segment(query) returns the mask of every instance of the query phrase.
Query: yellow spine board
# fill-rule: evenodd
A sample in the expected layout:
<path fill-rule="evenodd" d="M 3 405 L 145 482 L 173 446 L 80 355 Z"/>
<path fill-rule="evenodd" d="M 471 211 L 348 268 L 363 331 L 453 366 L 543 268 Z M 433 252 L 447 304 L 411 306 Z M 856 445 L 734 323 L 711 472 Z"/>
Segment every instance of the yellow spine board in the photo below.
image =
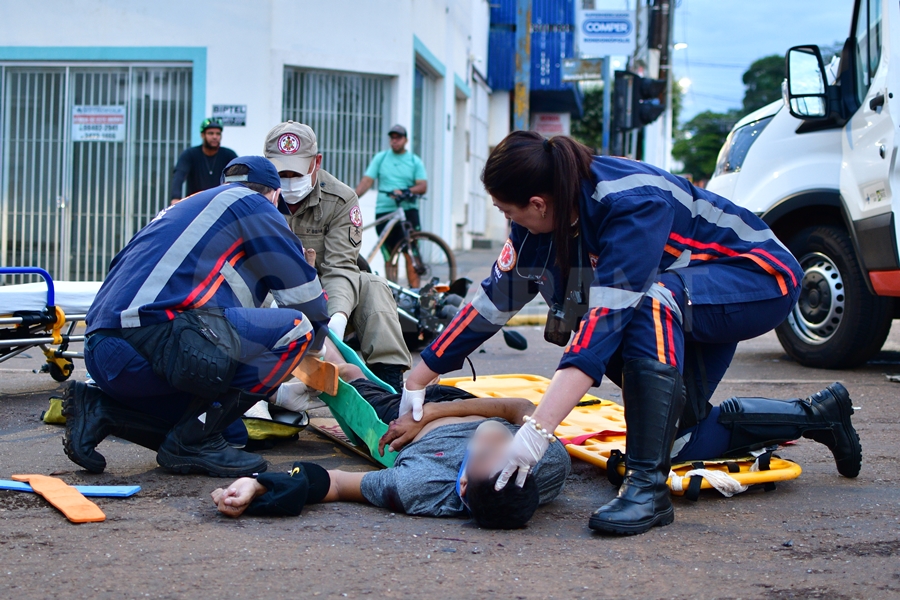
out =
<path fill-rule="evenodd" d="M 623 406 L 588 394 L 555 430 L 555 435 L 563 441 L 574 440 L 582 443 L 567 443 L 566 448 L 571 456 L 595 465 L 605 470 L 609 456 L 614 449 L 625 453 L 626 430 Z M 478 397 L 519 397 L 527 399 L 537 405 L 540 401 L 550 383 L 549 379 L 540 376 L 525 374 L 504 374 L 500 375 L 480 376 L 475 382 L 469 377 L 447 378 L 441 380 L 440 384 L 458 387 Z M 743 485 L 751 485 L 795 479 L 801 474 L 801 467 L 794 462 L 772 456 L 769 471 L 749 471 L 754 462 L 753 458 L 705 461 L 704 468 L 726 472 Z M 685 463 L 673 466 L 673 470 L 681 475 L 695 468 L 692 464 Z M 729 473 L 727 463 L 737 464 L 741 472 Z M 701 489 L 712 489 L 712 485 L 704 479 L 701 484 Z M 683 477 L 683 488 L 687 489 L 691 478 Z M 619 473 L 624 474 L 624 464 L 619 464 Z M 678 496 L 685 492 L 672 492 Z"/>

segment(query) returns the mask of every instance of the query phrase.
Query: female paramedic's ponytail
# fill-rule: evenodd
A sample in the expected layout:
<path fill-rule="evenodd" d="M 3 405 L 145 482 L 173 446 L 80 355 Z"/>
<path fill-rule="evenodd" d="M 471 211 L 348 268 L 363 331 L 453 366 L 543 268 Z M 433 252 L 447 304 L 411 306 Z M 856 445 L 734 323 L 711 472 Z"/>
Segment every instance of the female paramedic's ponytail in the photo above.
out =
<path fill-rule="evenodd" d="M 553 239 L 556 250 L 557 263 L 563 276 L 567 277 L 570 269 L 569 252 L 569 240 L 572 235 L 573 215 L 578 215 L 578 204 L 582 180 L 591 178 L 590 167 L 593 157 L 589 148 L 566 136 L 558 136 L 548 139 L 533 131 L 515 131 L 508 135 L 491 153 L 486 162 L 482 175 L 482 181 L 488 193 L 502 202 L 521 207 L 527 206 L 531 197 L 542 196 L 552 204 L 554 219 Z"/>

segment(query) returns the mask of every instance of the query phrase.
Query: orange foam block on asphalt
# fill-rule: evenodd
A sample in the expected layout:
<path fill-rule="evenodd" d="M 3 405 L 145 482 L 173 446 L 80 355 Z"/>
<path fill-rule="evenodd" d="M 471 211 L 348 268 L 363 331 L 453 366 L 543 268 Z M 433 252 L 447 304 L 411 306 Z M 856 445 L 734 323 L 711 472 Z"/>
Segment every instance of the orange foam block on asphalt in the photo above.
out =
<path fill-rule="evenodd" d="M 30 484 L 34 492 L 40 495 L 65 515 L 67 519 L 74 523 L 100 522 L 105 520 L 105 515 L 97 505 L 89 500 L 73 487 L 67 484 L 58 478 L 36 474 L 12 475 L 13 480 Z"/>

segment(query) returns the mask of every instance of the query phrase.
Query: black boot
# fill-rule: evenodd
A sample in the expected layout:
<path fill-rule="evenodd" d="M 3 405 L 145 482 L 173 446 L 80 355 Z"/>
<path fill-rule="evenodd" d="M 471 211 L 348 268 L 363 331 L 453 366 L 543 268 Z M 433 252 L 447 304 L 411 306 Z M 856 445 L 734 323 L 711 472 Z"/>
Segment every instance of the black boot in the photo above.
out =
<path fill-rule="evenodd" d="M 268 465 L 262 457 L 230 447 L 221 435 L 224 429 L 258 401 L 267 397 L 233 389 L 214 401 L 200 398 L 194 400 L 182 418 L 171 430 L 160 447 L 157 456 L 157 463 L 166 470 L 175 473 L 203 473 L 218 477 L 239 477 L 265 471 Z"/>
<path fill-rule="evenodd" d="M 746 455 L 750 451 L 804 437 L 822 443 L 832 451 L 840 475 L 852 478 L 858 475 L 861 467 L 862 453 L 859 437 L 851 422 L 852 404 L 848 391 L 839 383 L 835 383 L 804 400 L 797 399 L 785 401 L 762 398 L 732 398 L 723 402 L 718 420 L 723 425 L 731 429 L 732 434 L 728 456 Z"/>
<path fill-rule="evenodd" d="M 63 399 L 63 414 L 66 418 L 66 429 L 63 441 L 65 453 L 72 461 L 93 473 L 102 473 L 106 465 L 106 459 L 94 448 L 109 435 L 113 435 L 156 451 L 171 427 L 171 424 L 155 417 L 128 409 L 107 395 L 96 385 L 75 381 L 67 386 Z"/>
<path fill-rule="evenodd" d="M 380 363 L 374 363 L 368 365 L 373 374 L 386 383 L 394 388 L 397 393 L 401 393 L 403 389 L 403 374 L 404 368 L 400 365 Z"/>
<path fill-rule="evenodd" d="M 590 528 L 603 532 L 630 535 L 642 533 L 657 525 L 662 526 L 670 524 L 675 518 L 667 484 L 671 463 L 670 455 L 678 421 L 684 406 L 683 381 L 677 369 L 651 359 L 639 359 L 627 362 L 623 369 L 623 397 L 625 405 L 626 433 L 626 473 L 617 497 L 594 512 L 589 521 Z"/>

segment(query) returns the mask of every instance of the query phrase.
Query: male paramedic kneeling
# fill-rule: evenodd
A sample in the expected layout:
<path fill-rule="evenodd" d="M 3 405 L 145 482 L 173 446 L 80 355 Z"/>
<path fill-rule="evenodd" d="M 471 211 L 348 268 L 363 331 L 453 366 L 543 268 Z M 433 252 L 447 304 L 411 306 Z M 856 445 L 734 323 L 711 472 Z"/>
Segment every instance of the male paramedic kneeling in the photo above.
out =
<path fill-rule="evenodd" d="M 548 437 L 593 384 L 598 386 L 604 374 L 622 387 L 626 421 L 626 474 L 617 497 L 593 513 L 588 524 L 597 531 L 632 535 L 675 520 L 666 482 L 673 457 L 680 461 L 746 454 L 748 450 L 804 436 L 829 446 L 841 475 L 856 477 L 861 465 L 861 447 L 849 418 L 853 411 L 848 392 L 838 383 L 804 400 L 782 401 L 759 398 L 732 398 L 714 409 L 708 401 L 733 358 L 737 343 L 770 331 L 787 317 L 799 295 L 802 273 L 796 260 L 759 218 L 743 208 L 650 165 L 619 158 L 591 156 L 589 149 L 562 135 L 548 140 L 533 132 L 513 132 L 492 151 L 481 178 L 495 205 L 512 221 L 510 238 L 476 296 L 422 355 L 422 361 L 411 371 L 404 389 L 401 413 L 421 414 L 421 390 L 438 374 L 460 368 L 464 359 L 539 292 L 551 307 L 544 338 L 567 348 L 538 409 L 520 427 L 503 464 L 497 486 L 502 488 L 515 473 L 518 485 L 548 447 Z"/>
<path fill-rule="evenodd" d="M 281 183 L 275 168 L 266 158 L 249 156 L 233 159 L 225 169 L 223 185 L 197 194 L 161 212 L 152 222 L 136 234 L 117 256 L 87 316 L 86 365 L 97 386 L 74 382 L 67 391 L 64 408 L 67 419 L 64 445 L 67 457 L 91 472 L 103 472 L 106 462 L 94 447 L 110 433 L 158 451 L 156 460 L 165 470 L 178 473 L 197 472 L 218 476 L 242 476 L 266 470 L 263 458 L 228 446 L 222 436 L 223 430 L 253 404 L 272 395 L 306 353 L 321 353 L 327 329 L 326 300 L 313 268 L 304 259 L 303 248 L 276 208 Z M 270 291 L 282 309 L 259 308 Z"/>

